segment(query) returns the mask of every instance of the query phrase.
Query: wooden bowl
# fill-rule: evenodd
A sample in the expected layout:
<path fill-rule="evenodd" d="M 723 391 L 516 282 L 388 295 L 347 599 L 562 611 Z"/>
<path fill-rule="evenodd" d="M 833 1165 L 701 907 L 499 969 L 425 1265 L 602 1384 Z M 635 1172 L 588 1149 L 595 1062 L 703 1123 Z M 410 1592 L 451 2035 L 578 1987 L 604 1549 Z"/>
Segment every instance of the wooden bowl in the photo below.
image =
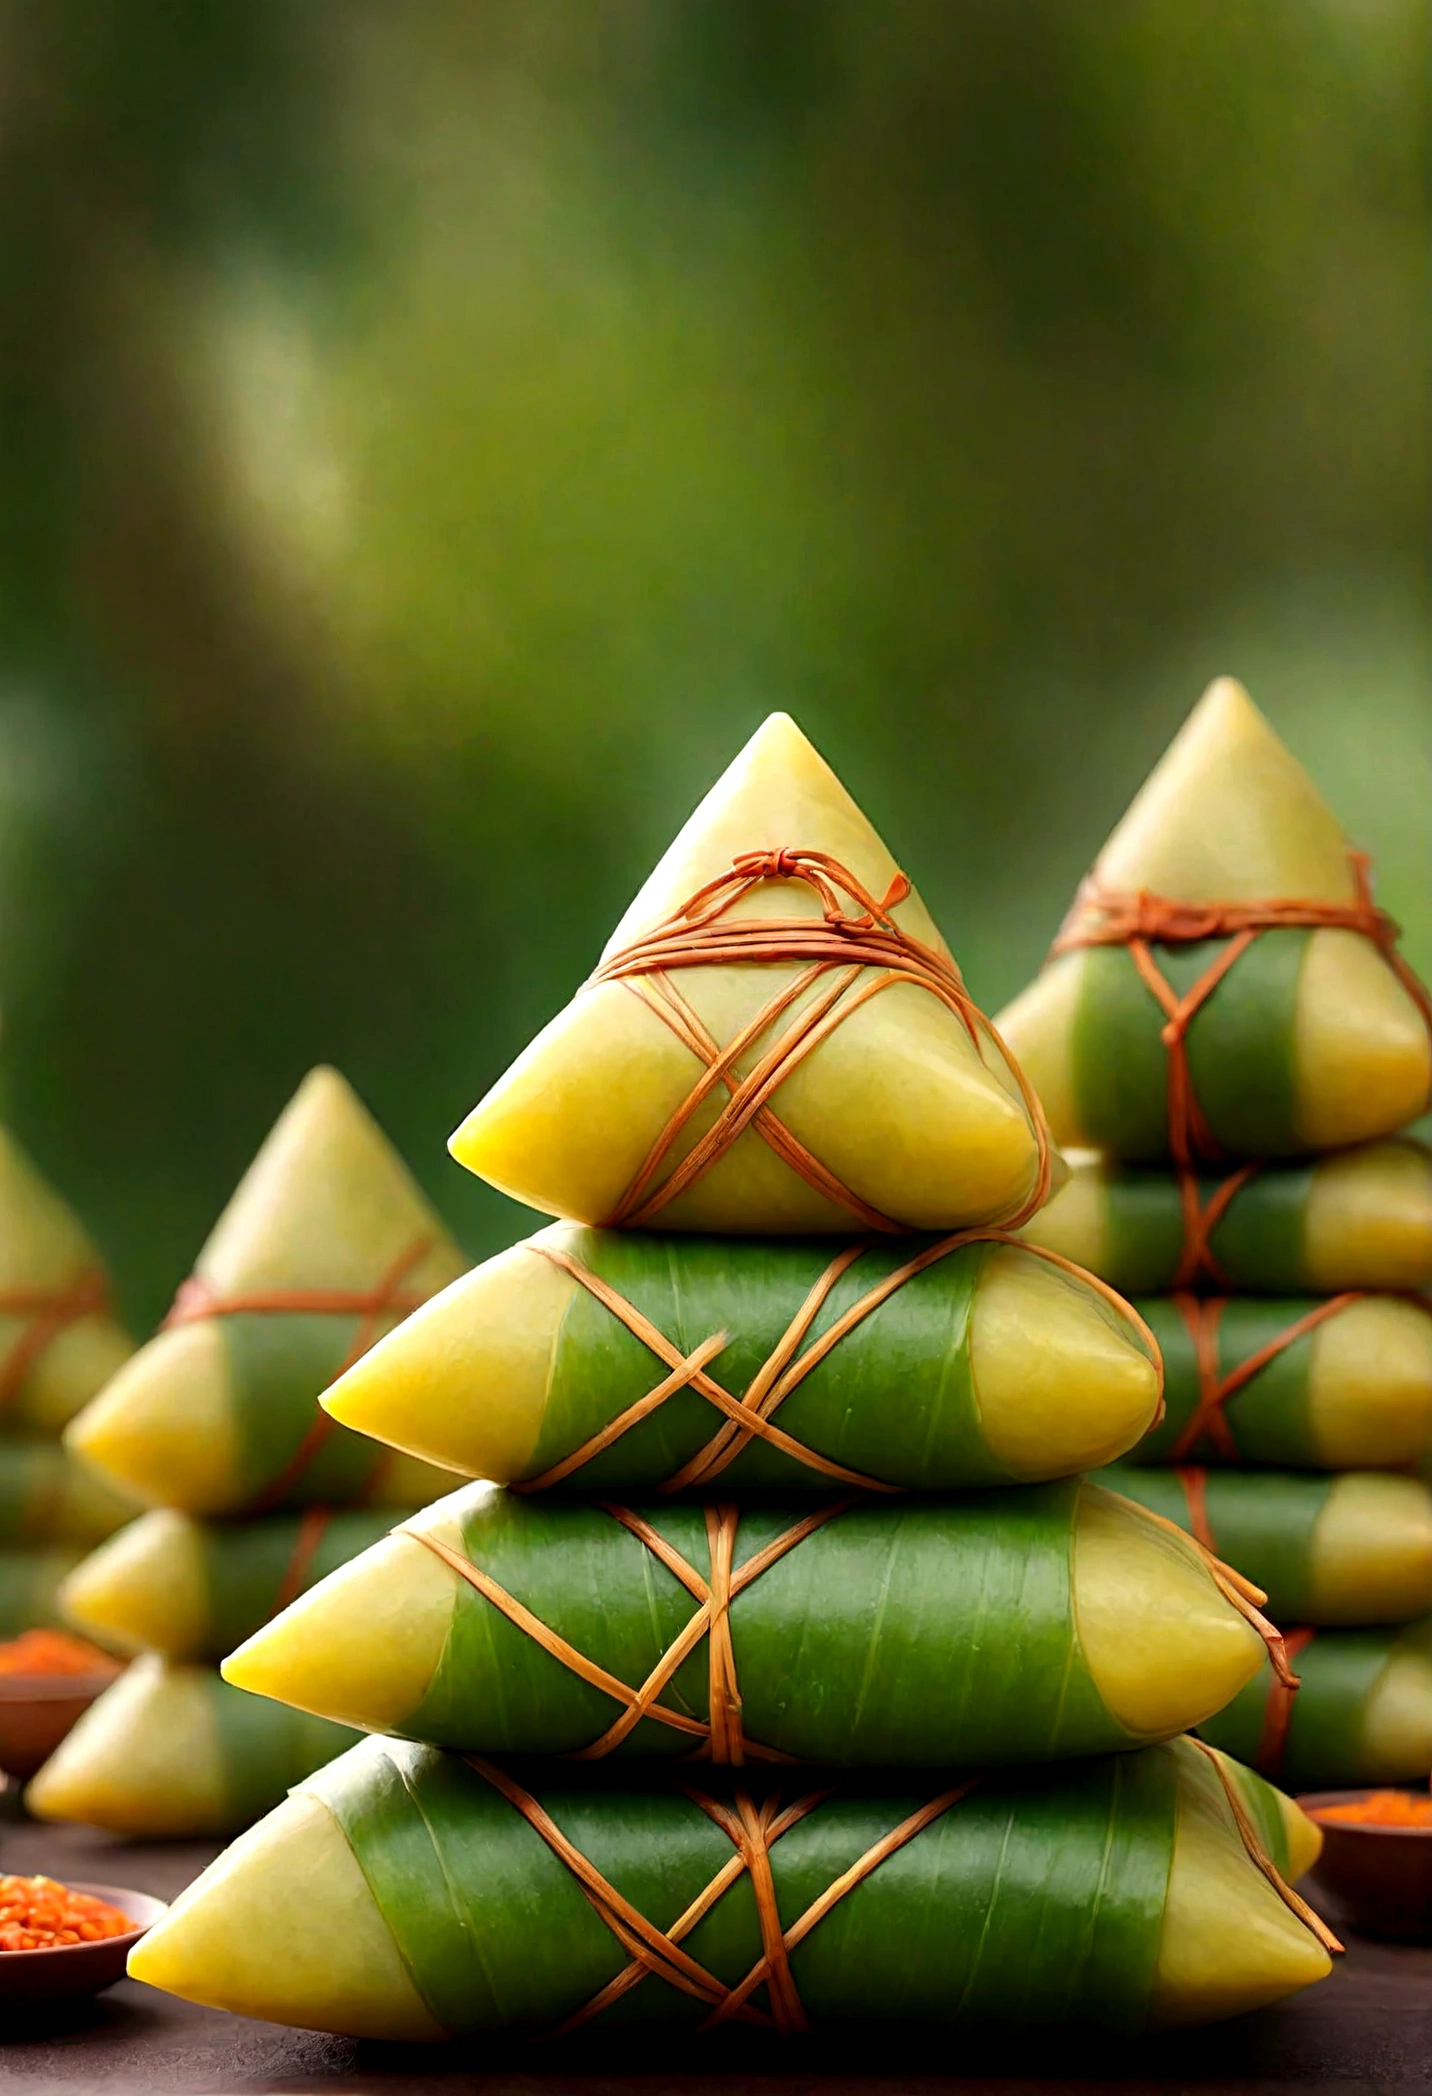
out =
<path fill-rule="evenodd" d="M 37 1771 L 92 1702 L 117 1679 L 121 1666 L 81 1675 L 36 1674 L 0 1676 L 0 1770 L 24 1781 Z"/>
<path fill-rule="evenodd" d="M 1312 1874 L 1318 1885 L 1337 1900 L 1352 1925 L 1366 1934 L 1412 1942 L 1432 1942 L 1432 1826 L 1399 1828 L 1317 1817 L 1320 1808 L 1359 1801 L 1369 1795 L 1369 1788 L 1300 1795 L 1296 1802 L 1317 1821 L 1325 1842 Z"/>
<path fill-rule="evenodd" d="M 167 1903 L 135 1891 L 98 1883 L 66 1881 L 70 1890 L 91 1895 L 114 1905 L 134 1922 L 131 1931 L 98 1941 L 33 1950 L 0 1952 L 0 2001 L 17 2010 L 93 1995 L 123 1978 L 130 1948 L 167 1912 Z"/>

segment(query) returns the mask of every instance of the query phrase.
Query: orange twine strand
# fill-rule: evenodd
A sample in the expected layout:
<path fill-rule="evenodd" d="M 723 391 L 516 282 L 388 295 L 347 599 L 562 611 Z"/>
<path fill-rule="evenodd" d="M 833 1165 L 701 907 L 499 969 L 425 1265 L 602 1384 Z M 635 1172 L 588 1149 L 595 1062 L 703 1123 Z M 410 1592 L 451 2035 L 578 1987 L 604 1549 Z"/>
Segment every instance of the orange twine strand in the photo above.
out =
<path fill-rule="evenodd" d="M 1262 1728 L 1254 1764 L 1259 1773 L 1272 1780 L 1277 1780 L 1281 1774 L 1293 1709 L 1293 1686 L 1276 1673 L 1269 1686 Z M 1289 1660 L 1294 1661 L 1311 1644 L 1316 1634 L 1314 1629 L 1304 1626 L 1288 1632 L 1285 1641 Z"/>
<path fill-rule="evenodd" d="M 1412 998 L 1432 1034 L 1432 995 L 1398 950 L 1399 925 L 1373 902 L 1368 855 L 1348 849 L 1356 893 L 1352 903 L 1286 898 L 1245 902 L 1190 903 L 1144 891 L 1125 893 L 1105 889 L 1093 873 L 1085 878 L 1050 955 L 1093 946 L 1127 946 L 1138 973 L 1166 1017 L 1160 1037 L 1168 1052 L 1168 1123 L 1170 1152 L 1177 1167 L 1187 1173 L 1197 1159 L 1222 1156 L 1192 1086 L 1187 1045 L 1188 1028 L 1225 976 L 1261 932 L 1292 929 L 1344 929 L 1369 938 Z M 1194 984 L 1180 996 L 1159 968 L 1151 948 L 1199 943 L 1217 939 L 1229 941 Z"/>
<path fill-rule="evenodd" d="M 734 1548 L 741 1509 L 729 1504 L 704 1509 L 710 1561 L 708 1580 L 663 1536 L 633 1511 L 603 1502 L 602 1510 L 637 1537 L 697 1601 L 698 1607 L 637 1690 L 578 1650 L 471 1560 L 423 1528 L 404 1522 L 393 1531 L 417 1539 L 562 1665 L 622 1705 L 621 1714 L 595 1742 L 562 1758 L 585 1761 L 604 1758 L 624 1741 L 645 1717 L 689 1736 L 696 1742 L 691 1757 L 739 1767 L 748 1761 L 791 1762 L 791 1756 L 745 1738 L 730 1623 L 730 1603 L 760 1575 L 828 1521 L 849 1509 L 849 1499 L 819 1507 L 733 1570 Z M 703 1721 L 659 1701 L 662 1692 L 703 1638 L 708 1639 L 709 1670 L 708 1719 Z"/>
<path fill-rule="evenodd" d="M 1192 1736 L 1189 1743 L 1205 1755 L 1215 1770 L 1246 1852 L 1290 1911 L 1307 1927 L 1325 1951 L 1340 1955 L 1345 1947 L 1305 1900 L 1286 1882 L 1261 1844 L 1251 1818 L 1221 1755 L 1202 1740 Z"/>
<path fill-rule="evenodd" d="M 86 1317 L 104 1313 L 111 1307 L 108 1279 L 98 1267 L 84 1271 L 72 1282 L 57 1289 L 21 1288 L 0 1291 L 0 1317 L 29 1319 L 0 1364 L 0 1414 L 16 1400 L 24 1382 L 48 1348 L 68 1327 Z"/>
<path fill-rule="evenodd" d="M 869 999 L 901 982 L 926 990 L 955 1015 L 982 1056 L 982 1036 L 992 1044 L 1018 1085 L 1038 1143 L 1038 1168 L 1032 1192 L 1003 1222 L 1015 1228 L 1046 1202 L 1052 1181 L 1052 1145 L 1038 1098 L 988 1018 L 975 1006 L 952 959 L 904 931 L 890 914 L 913 892 L 907 877 L 897 872 L 879 901 L 830 855 L 790 847 L 740 854 L 729 870 L 703 885 L 671 916 L 604 960 L 590 977 L 590 983 L 624 982 L 706 1067 L 662 1129 L 607 1220 L 608 1227 L 642 1227 L 689 1189 L 751 1128 L 818 1193 L 875 1232 L 898 1233 L 904 1227 L 853 1193 L 793 1135 L 772 1110 L 771 1099 L 799 1064 Z M 670 978 L 670 970 L 764 963 L 805 963 L 722 1048 Z M 765 881 L 805 883 L 821 902 L 821 916 L 726 919 L 726 914 Z M 662 1178 L 671 1153 L 693 1116 L 723 1087 L 728 1094 L 712 1125 Z M 742 1077 L 736 1067 L 792 1011 L 790 1021 Z"/>
<path fill-rule="evenodd" d="M 426 1234 L 405 1248 L 371 1290 L 351 1290 L 323 1287 L 263 1290 L 224 1297 L 199 1275 L 190 1276 L 181 1285 L 161 1330 L 218 1317 L 248 1314 L 352 1315 L 359 1319 L 351 1345 L 331 1380 L 336 1381 L 374 1344 L 386 1319 L 405 1317 L 427 1300 L 429 1291 L 406 1289 L 401 1285 L 432 1248 L 434 1239 Z M 317 1407 L 314 1418 L 287 1466 L 241 1512 L 252 1515 L 270 1511 L 288 1494 L 325 1445 L 337 1422 Z M 376 1457 L 375 1474 L 389 1458 L 386 1450 Z"/>
<path fill-rule="evenodd" d="M 735 1854 L 669 1929 L 662 1931 L 632 1905 L 564 1834 L 545 1808 L 501 1767 L 479 1756 L 465 1758 L 521 1815 L 576 1878 L 596 1913 L 630 1955 L 630 1965 L 550 2034 L 560 2038 L 589 2021 L 651 1974 L 707 2006 L 703 2032 L 733 2019 L 789 2034 L 810 2029 L 790 1968 L 790 1955 L 841 1899 L 978 1785 L 978 1774 L 939 1794 L 878 1840 L 811 1903 L 788 1929 L 782 1925 L 770 1862 L 772 1845 L 831 1795 L 830 1789 L 808 1795 L 783 1808 L 775 1793 L 757 1804 L 746 1790 L 738 1788 L 730 1805 L 689 1788 L 684 1792 L 731 1840 Z M 737 1985 L 728 1987 L 683 1948 L 683 1940 L 743 1874 L 751 1879 L 763 1948 L 761 1957 Z M 764 1985 L 770 2009 L 757 2007 L 750 1998 Z"/>
<path fill-rule="evenodd" d="M 709 1365 L 728 1343 L 728 1334 L 717 1331 L 686 1354 L 611 1284 L 562 1249 L 534 1241 L 531 1247 L 570 1274 L 668 1368 L 667 1376 L 555 1465 L 510 1489 L 529 1494 L 555 1486 L 593 1460 L 680 1390 L 692 1388 L 724 1415 L 724 1423 L 702 1449 L 658 1488 L 664 1493 L 711 1484 L 755 1438 L 835 1481 L 870 1492 L 895 1493 L 905 1489 L 852 1469 L 818 1453 L 771 1422 L 776 1409 L 852 1330 L 917 1275 L 967 1245 L 984 1242 L 1009 1245 L 1040 1259 L 1094 1289 L 1135 1330 L 1159 1375 L 1157 1422 L 1163 1417 L 1163 1361 L 1156 1339 L 1141 1315 L 1105 1281 L 1052 1250 L 1026 1242 L 1007 1229 L 990 1227 L 957 1232 L 933 1242 L 883 1278 L 801 1351 L 817 1316 L 839 1279 L 870 1247 L 860 1240 L 838 1252 L 807 1294 L 779 1342 L 739 1399 L 709 1374 Z"/>
<path fill-rule="evenodd" d="M 1194 1348 L 1199 1388 L 1198 1404 L 1175 1441 L 1171 1454 L 1177 1463 L 1193 1453 L 1205 1433 L 1224 1460 L 1237 1462 L 1241 1455 L 1225 1410 L 1228 1401 L 1292 1344 L 1364 1297 L 1362 1291 L 1346 1291 L 1318 1303 L 1225 1374 L 1221 1373 L 1218 1342 L 1219 1328 L 1226 1297 L 1201 1298 L 1185 1294 L 1175 1295 L 1174 1302 L 1189 1332 Z"/>

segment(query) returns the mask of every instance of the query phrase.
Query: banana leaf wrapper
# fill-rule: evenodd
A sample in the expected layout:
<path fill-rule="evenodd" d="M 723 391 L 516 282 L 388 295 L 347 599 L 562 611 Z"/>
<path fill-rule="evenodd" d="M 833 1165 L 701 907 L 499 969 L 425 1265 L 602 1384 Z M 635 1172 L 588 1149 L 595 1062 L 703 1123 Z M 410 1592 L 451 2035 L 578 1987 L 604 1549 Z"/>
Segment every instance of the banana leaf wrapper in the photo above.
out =
<path fill-rule="evenodd" d="M 1196 1177 L 1126 1164 L 1092 1149 L 1068 1152 L 1068 1182 L 1022 1230 L 1027 1239 L 1060 1253 L 1136 1298 L 1187 1288 L 1272 1295 L 1331 1294 L 1346 1290 L 1413 1291 L 1432 1287 L 1432 1153 L 1419 1141 L 1401 1138 L 1361 1146 L 1296 1164 L 1209 1168 Z"/>
<path fill-rule="evenodd" d="M 199 1515 L 252 1515 L 313 1504 L 422 1504 L 452 1482 L 394 1460 L 340 1427 L 317 1407 L 318 1394 L 380 1336 L 463 1270 L 466 1262 L 382 1133 L 337 1072 L 312 1071 L 268 1137 L 207 1241 L 164 1326 L 124 1367 L 68 1430 L 67 1443 L 88 1463 L 146 1505 L 171 1505 Z"/>
<path fill-rule="evenodd" d="M 1269 1612 L 1279 1624 L 1352 1625 L 1408 1622 L 1432 1608 L 1432 1494 L 1420 1480 L 1373 1471 L 1326 1476 L 1268 1471 L 1205 1470 L 1197 1467 L 1159 1469 L 1120 1464 L 1099 1474 L 1102 1482 L 1191 1534 L 1265 1592 Z"/>
<path fill-rule="evenodd" d="M 1096 1488 L 1076 1481 L 940 1500 L 706 1507 L 667 1502 L 635 1511 L 468 1486 L 308 1592 L 224 1663 L 226 1679 L 342 1721 L 468 1752 L 795 1760 L 851 1765 L 1016 1762 L 1107 1751 L 1184 1730 L 1228 1699 L 1254 1671 L 1265 1646 L 1248 1614 L 1182 1536 Z"/>
<path fill-rule="evenodd" d="M 385 1536 L 398 1517 L 393 1510 L 312 1508 L 301 1514 L 276 1514 L 250 1522 L 202 1523 L 173 1510 L 156 1510 L 139 1518 L 84 1560 L 67 1578 L 59 1600 L 67 1622 L 126 1652 L 158 1651 L 170 1659 L 216 1663 L 291 1601 L 337 1567 Z"/>
<path fill-rule="evenodd" d="M 1417 1119 L 1432 1098 L 1432 1000 L 1396 950 L 1396 929 L 1373 905 L 1366 859 L 1352 850 L 1313 786 L 1238 685 L 1222 680 L 1210 689 L 1098 858 L 1038 980 L 998 1018 L 1000 1029 L 1042 1096 L 1057 1142 L 1092 1145 L 1133 1161 L 1287 1157 L 1374 1139 Z"/>
<path fill-rule="evenodd" d="M 1285 1995 L 1327 1973 L 1327 1937 L 1305 1907 L 1297 1913 L 1252 1857 L 1257 1850 L 1279 1874 L 1307 1865 L 1319 1843 L 1300 1813 L 1252 1774 L 1206 1758 L 1190 1741 L 1063 1769 L 869 1785 L 647 1780 L 624 1784 L 526 1764 L 511 1772 L 400 1743 L 370 1741 L 325 1769 L 195 1885 L 132 1956 L 131 1974 L 191 1998 L 275 2020 L 375 2037 L 433 2039 L 647 2024 L 702 2029 L 731 2019 L 782 2032 L 859 2019 L 1029 2030 L 1095 2028 L 1131 2035 L 1154 2026 L 1203 2021 Z"/>
<path fill-rule="evenodd" d="M 0 1547 L 0 1638 L 9 1638 L 31 1627 L 59 1627 L 62 1621 L 58 1600 L 59 1588 L 78 1561 L 81 1553 L 74 1547 Z"/>
<path fill-rule="evenodd" d="M 155 1655 L 138 1659 L 90 1706 L 26 1789 L 26 1805 L 40 1819 L 89 1825 L 126 1837 L 145 1839 L 233 1835 L 271 1810 L 295 1784 L 354 1743 L 352 1731 L 233 1689 L 208 1667 L 170 1665 Z"/>
<path fill-rule="evenodd" d="M 324 1397 L 325 1409 L 350 1427 L 476 1476 L 591 1493 L 685 1488 L 829 1492 L 833 1484 L 938 1491 L 1071 1474 L 1122 1454 L 1154 1420 L 1160 1399 L 1157 1349 L 1113 1292 L 1009 1239 L 860 1241 L 832 1252 L 829 1240 L 742 1240 L 587 1230 L 559 1224 L 497 1256 L 452 1285 L 363 1357 Z"/>
<path fill-rule="evenodd" d="M 457 1161 L 529 1206 L 587 1224 L 766 1235 L 905 1230 L 949 1231 L 1027 1217 L 1047 1195 L 1055 1163 L 1035 1093 L 968 994 L 938 929 L 864 816 L 793 722 L 778 714 L 765 723 L 695 812 L 632 903 L 590 978 L 471 1112 L 450 1143 Z"/>
<path fill-rule="evenodd" d="M 1406 1468 L 1421 1464 L 1432 1450 L 1432 1310 L 1411 1298 L 1345 1295 L 1322 1298 L 1144 1297 L 1136 1306 L 1159 1343 L 1165 1367 L 1166 1415 L 1149 1430 L 1132 1457 L 1137 1464 L 1183 1462 L 1313 1469 Z"/>
<path fill-rule="evenodd" d="M 133 1341 L 112 1313 L 110 1284 L 103 1262 L 87 1232 L 8 1131 L 0 1128 L 0 1433 L 54 1438 L 133 1351 Z"/>
<path fill-rule="evenodd" d="M 86 1546 L 101 1542 L 134 1516 L 135 1505 L 77 1464 L 59 1445 L 44 1441 L 0 1440 L 0 1546 L 45 1543 Z"/>
<path fill-rule="evenodd" d="M 1221 1711 L 1198 1727 L 1203 1738 L 1297 1792 L 1424 1781 L 1432 1758 L 1432 1620 L 1424 1620 L 1405 1629 L 1302 1630 L 1291 1633 L 1287 1642 L 1301 1685 L 1290 1697 L 1265 1669 Z"/>

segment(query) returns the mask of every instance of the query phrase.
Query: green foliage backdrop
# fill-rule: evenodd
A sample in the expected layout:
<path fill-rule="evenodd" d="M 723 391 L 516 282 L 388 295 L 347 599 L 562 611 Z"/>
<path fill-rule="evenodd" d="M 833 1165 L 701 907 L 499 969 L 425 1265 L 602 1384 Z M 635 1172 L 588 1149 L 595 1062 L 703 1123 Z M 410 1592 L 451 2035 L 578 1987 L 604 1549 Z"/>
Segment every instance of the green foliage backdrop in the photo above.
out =
<path fill-rule="evenodd" d="M 264 1128 L 308 1062 L 338 1061 L 391 1129 L 476 1254 L 514 1234 L 521 1216 L 445 1161 L 445 1131 L 579 979 L 655 851 L 765 710 L 788 706 L 838 766 L 930 898 L 984 1003 L 1000 1003 L 1034 967 L 1083 865 L 1209 675 L 1240 673 L 1380 862 L 1383 894 L 1432 968 L 1432 735 L 1422 568 L 1428 492 L 1420 0 L 890 0 L 193 0 L 7 0 L 1 7 L 0 988 L 4 1111 L 102 1235 L 141 1322 L 157 1314 Z"/>

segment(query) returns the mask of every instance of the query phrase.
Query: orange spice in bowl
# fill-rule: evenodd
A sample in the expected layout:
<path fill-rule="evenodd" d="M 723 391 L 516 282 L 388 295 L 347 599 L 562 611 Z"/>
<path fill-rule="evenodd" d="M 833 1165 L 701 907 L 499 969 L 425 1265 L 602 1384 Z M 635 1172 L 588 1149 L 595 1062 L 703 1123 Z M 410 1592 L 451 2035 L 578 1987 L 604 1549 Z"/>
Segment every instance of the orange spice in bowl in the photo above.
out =
<path fill-rule="evenodd" d="M 108 1938 L 134 1933 L 135 1923 L 117 1907 L 93 1895 L 71 1889 L 46 1876 L 0 1875 L 0 1953 L 53 1949 L 102 1941 Z"/>
<path fill-rule="evenodd" d="M 63 1631 L 36 1627 L 0 1645 L 0 1676 L 87 1676 L 121 1671 L 119 1663 L 97 1646 L 84 1639 Z"/>
<path fill-rule="evenodd" d="M 1319 1805 L 1310 1809 L 1310 1816 L 1320 1823 L 1334 1822 L 1351 1825 L 1409 1830 L 1432 1830 L 1432 1795 L 1383 1788 L 1349 1800 Z"/>

